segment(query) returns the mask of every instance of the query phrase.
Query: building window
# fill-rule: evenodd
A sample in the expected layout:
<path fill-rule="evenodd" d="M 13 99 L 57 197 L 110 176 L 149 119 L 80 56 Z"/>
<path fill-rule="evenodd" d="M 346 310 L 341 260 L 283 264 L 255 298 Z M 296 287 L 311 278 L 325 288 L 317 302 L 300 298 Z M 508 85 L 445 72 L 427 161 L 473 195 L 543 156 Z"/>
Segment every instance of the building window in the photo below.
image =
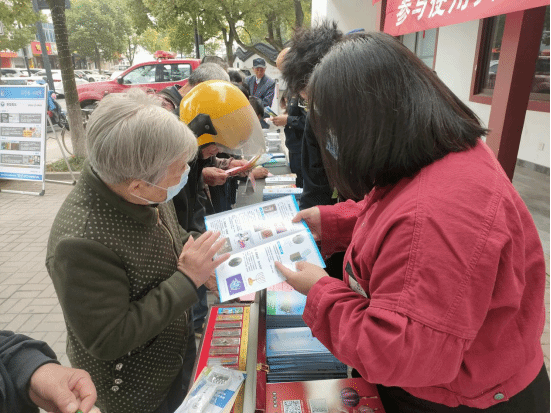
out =
<path fill-rule="evenodd" d="M 501 54 L 501 47 L 505 23 L 506 14 L 485 19 L 481 23 L 477 48 L 476 68 L 471 89 L 471 100 L 481 103 L 491 104 Z M 550 37 L 549 6 L 547 6 L 545 20 L 539 48 L 539 54 L 536 65 L 529 102 L 549 102 L 550 92 Z M 538 105 L 529 103 L 528 110 L 541 110 Z"/>
<path fill-rule="evenodd" d="M 407 34 L 401 36 L 402 43 L 415 54 L 430 68 L 434 70 L 436 52 L 438 36 L 438 28 Z"/>

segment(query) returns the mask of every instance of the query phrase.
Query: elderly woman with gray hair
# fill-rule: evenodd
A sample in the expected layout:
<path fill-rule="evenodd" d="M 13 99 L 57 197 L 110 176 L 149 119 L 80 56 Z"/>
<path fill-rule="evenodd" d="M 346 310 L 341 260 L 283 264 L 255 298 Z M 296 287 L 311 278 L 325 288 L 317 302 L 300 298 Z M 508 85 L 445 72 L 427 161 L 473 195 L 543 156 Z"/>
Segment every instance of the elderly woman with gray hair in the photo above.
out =
<path fill-rule="evenodd" d="M 191 130 L 175 116 L 162 108 L 158 100 L 136 89 L 126 94 L 112 94 L 102 100 L 87 124 L 87 146 L 89 158 L 78 183 L 62 205 L 53 224 L 48 245 L 46 264 L 62 308 L 67 328 L 67 354 L 72 365 L 90 372 L 98 393 L 97 405 L 104 413 L 173 412 L 185 397 L 195 356 L 195 343 L 190 321 L 191 306 L 197 301 L 197 288 L 205 283 L 219 264 L 227 259 L 227 255 L 212 259 L 224 241 L 218 241 L 218 233 L 207 232 L 200 236 L 183 230 L 178 223 L 171 199 L 187 183 L 188 163 L 197 153 L 196 139 Z"/>

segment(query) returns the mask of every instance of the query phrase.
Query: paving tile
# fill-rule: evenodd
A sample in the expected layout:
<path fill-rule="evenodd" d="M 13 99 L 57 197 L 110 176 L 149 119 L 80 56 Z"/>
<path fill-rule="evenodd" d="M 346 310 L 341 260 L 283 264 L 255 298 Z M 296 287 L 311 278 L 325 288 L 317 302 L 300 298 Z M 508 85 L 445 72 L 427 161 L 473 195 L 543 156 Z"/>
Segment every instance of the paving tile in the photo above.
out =
<path fill-rule="evenodd" d="M 49 332 L 54 331 L 61 332 L 66 331 L 66 326 L 64 322 L 42 322 L 36 327 L 34 331 L 44 331 Z"/>
<path fill-rule="evenodd" d="M 49 288 L 49 287 L 50 286 L 46 287 L 42 284 L 25 283 L 19 287 L 18 291 L 37 291 L 42 292 Z"/>
<path fill-rule="evenodd" d="M 33 300 L 29 298 L 24 298 L 20 299 L 10 298 L 3 303 L 0 307 L 0 312 L 11 314 L 13 313 L 18 314 L 22 312 Z"/>
<path fill-rule="evenodd" d="M 50 314 L 54 308 L 56 306 L 52 305 L 29 305 L 22 310 L 21 309 L 21 313 L 38 314 Z"/>
<path fill-rule="evenodd" d="M 50 344 L 52 344 L 59 340 L 59 339 L 62 335 L 62 332 L 60 331 L 47 331 L 42 339 L 44 341 Z"/>
<path fill-rule="evenodd" d="M 47 315 L 45 314 L 31 314 L 30 316 L 24 324 L 20 327 L 21 331 L 28 331 L 32 332 L 37 331 L 36 328 L 38 325 L 40 323 L 45 319 Z"/>
<path fill-rule="evenodd" d="M 40 291 L 36 290 L 26 291 L 22 291 L 20 290 L 12 294 L 11 298 L 32 298 L 37 297 L 40 293 Z"/>
<path fill-rule="evenodd" d="M 5 327 L 6 330 L 14 331 L 15 332 L 19 331 L 22 325 L 30 318 L 30 314 L 17 314 L 12 321 L 9 322 Z"/>

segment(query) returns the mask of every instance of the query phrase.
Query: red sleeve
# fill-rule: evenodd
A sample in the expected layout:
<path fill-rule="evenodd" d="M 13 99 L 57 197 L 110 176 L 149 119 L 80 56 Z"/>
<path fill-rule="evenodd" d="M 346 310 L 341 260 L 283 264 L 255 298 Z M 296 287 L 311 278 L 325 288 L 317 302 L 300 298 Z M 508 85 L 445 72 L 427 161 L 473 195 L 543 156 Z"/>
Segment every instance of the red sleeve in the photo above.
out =
<path fill-rule="evenodd" d="M 363 211 L 366 206 L 366 199 L 356 202 L 351 200 L 333 205 L 318 205 L 321 216 L 321 228 L 322 234 L 321 251 L 323 258 L 327 258 L 334 253 L 346 250 L 351 240 L 353 231 L 359 214 Z"/>
<path fill-rule="evenodd" d="M 342 362 L 355 368 L 367 381 L 388 386 L 413 387 L 421 387 L 448 383 L 456 377 L 468 342 L 456 337 L 430 328 L 396 312 L 370 307 L 370 300 L 354 292 L 342 281 L 325 276 L 313 286 L 308 295 L 304 319 L 317 338 Z"/>

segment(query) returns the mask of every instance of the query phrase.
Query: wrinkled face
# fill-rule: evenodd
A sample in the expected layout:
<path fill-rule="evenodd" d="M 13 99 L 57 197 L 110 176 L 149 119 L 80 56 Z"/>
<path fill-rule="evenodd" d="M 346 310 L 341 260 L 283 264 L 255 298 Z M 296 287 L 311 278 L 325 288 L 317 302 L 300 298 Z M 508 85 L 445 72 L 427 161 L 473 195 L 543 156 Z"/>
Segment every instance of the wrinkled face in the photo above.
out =
<path fill-rule="evenodd" d="M 266 69 L 261 67 L 255 67 L 254 66 L 253 71 L 258 79 L 262 78 L 264 76 Z"/>

